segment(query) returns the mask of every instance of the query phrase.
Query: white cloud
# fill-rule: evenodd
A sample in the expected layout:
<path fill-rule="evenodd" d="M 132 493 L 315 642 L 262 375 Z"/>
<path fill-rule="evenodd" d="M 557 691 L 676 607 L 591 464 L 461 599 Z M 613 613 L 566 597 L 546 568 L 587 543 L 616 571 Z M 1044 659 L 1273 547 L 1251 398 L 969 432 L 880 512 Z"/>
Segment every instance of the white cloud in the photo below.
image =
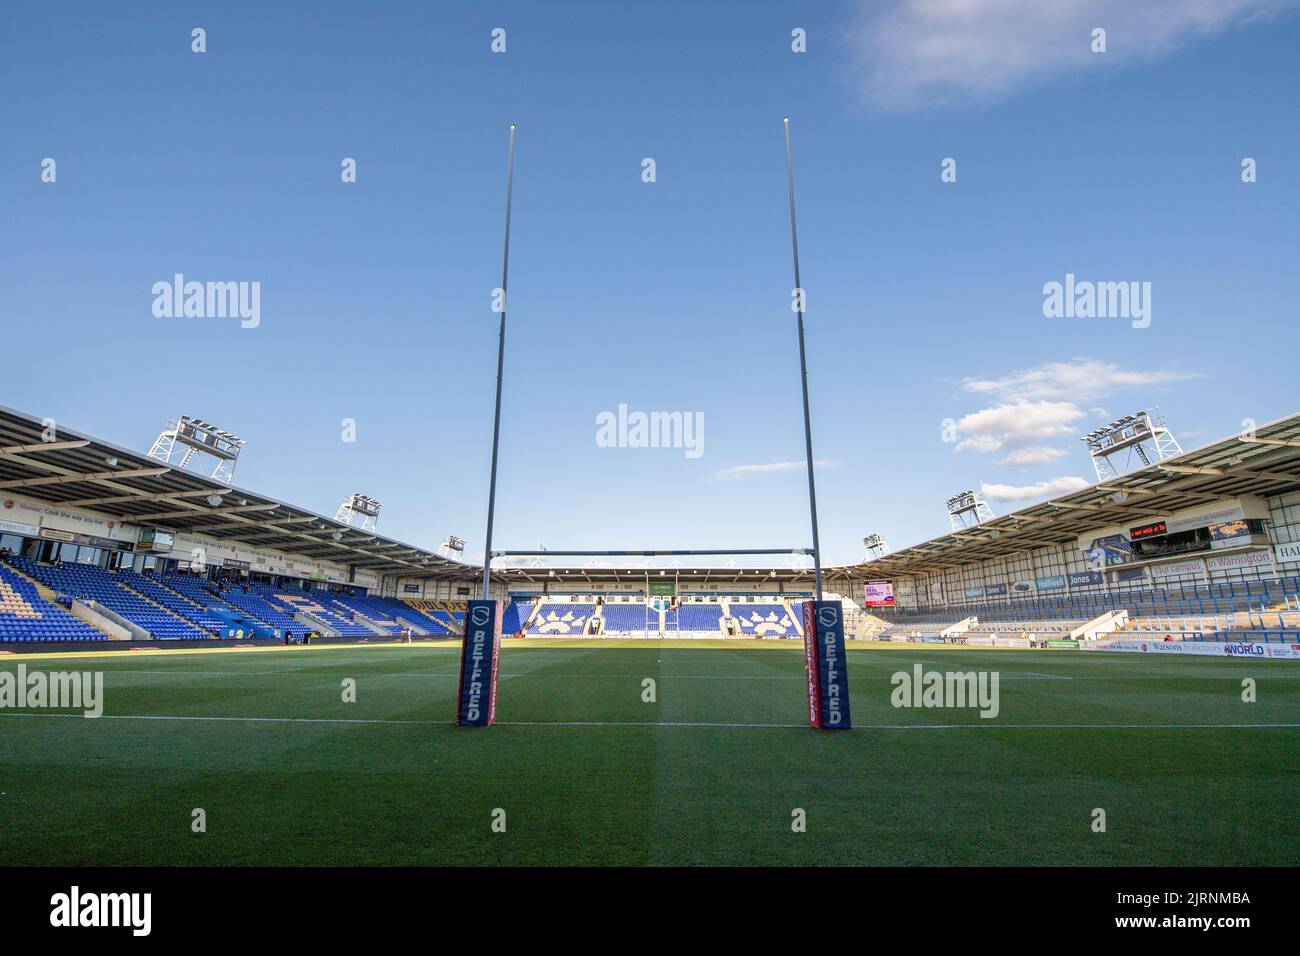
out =
<path fill-rule="evenodd" d="M 1003 459 L 999 460 L 997 464 L 1009 467 L 1026 467 L 1045 464 L 1063 457 L 1067 454 L 1063 449 L 1044 446 L 1035 446 L 1016 450 Z"/>
<path fill-rule="evenodd" d="M 1014 372 L 998 379 L 968 378 L 962 381 L 963 389 L 974 394 L 989 396 L 1004 401 L 1033 401 L 1066 400 L 1073 402 L 1091 402 L 1125 389 L 1145 389 L 1204 377 L 1199 373 L 1171 369 L 1159 370 L 1124 369 L 1114 362 L 1085 358 L 1076 358 L 1066 362 L 1053 362 Z M 1090 412 L 1105 414 L 1104 409 L 1094 408 Z"/>
<path fill-rule="evenodd" d="M 1092 68 L 1109 72 L 1112 66 L 1164 57 L 1193 40 L 1248 21 L 1264 19 L 1295 8 L 1297 0 L 1047 0 L 859 0 L 860 15 L 847 37 L 866 99 L 893 110 L 995 100 L 1056 75 Z M 1108 30 L 1107 53 L 1098 54 L 1091 51 L 1091 31 L 1098 26 Z"/>
<path fill-rule="evenodd" d="M 982 483 L 981 492 L 989 499 L 1005 501 L 1020 501 L 1045 498 L 1077 491 L 1087 487 L 1089 483 L 1085 479 L 1075 476 L 1064 476 L 1030 485 L 1022 486 Z"/>
<path fill-rule="evenodd" d="M 737 479 L 755 477 L 788 472 L 806 470 L 806 460 L 754 464 L 747 464 L 718 469 L 711 474 L 714 479 Z M 839 462 L 828 460 L 814 460 L 814 467 L 819 470 L 838 466 Z"/>
<path fill-rule="evenodd" d="M 1071 402 L 1020 401 L 998 405 L 966 415 L 956 423 L 958 432 L 963 437 L 956 446 L 955 451 L 971 450 L 989 452 L 1026 446 L 1057 436 L 1070 434 L 1074 431 L 1070 424 L 1086 414 Z"/>

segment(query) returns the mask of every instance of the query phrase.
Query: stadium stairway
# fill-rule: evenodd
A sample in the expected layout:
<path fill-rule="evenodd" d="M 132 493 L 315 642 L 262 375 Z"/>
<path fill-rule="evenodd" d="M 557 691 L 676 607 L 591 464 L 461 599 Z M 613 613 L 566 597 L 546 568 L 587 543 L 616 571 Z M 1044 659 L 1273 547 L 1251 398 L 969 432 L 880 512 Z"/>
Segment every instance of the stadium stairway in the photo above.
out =
<path fill-rule="evenodd" d="M 331 611 L 345 619 L 350 618 L 354 624 L 367 628 L 373 634 L 379 636 L 392 636 L 400 630 L 400 626 L 397 621 L 387 617 L 383 622 L 377 619 L 378 614 L 372 609 L 362 609 L 353 604 L 340 601 L 336 597 L 330 596 Z"/>
<path fill-rule="evenodd" d="M 140 632 L 139 637 L 147 635 L 155 639 L 207 639 L 213 636 L 164 606 L 128 586 L 120 574 L 91 565 L 71 564 L 42 564 L 23 558 L 12 558 L 8 565 L 56 594 L 60 593 L 77 600 L 90 602 L 110 613 L 105 615 L 112 621 L 113 615 Z"/>
<path fill-rule="evenodd" d="M 875 640 L 885 635 L 894 626 L 875 615 L 868 613 L 864 613 L 859 616 L 856 631 L 854 635 L 857 639 L 868 640 Z"/>
<path fill-rule="evenodd" d="M 310 592 L 298 592 L 278 591 L 274 596 L 278 602 L 292 610 L 296 617 L 308 619 L 323 634 L 329 636 L 364 637 L 384 634 L 383 630 L 372 624 L 368 625 L 359 623 L 346 617 L 340 611 L 332 610 L 320 601 Z"/>
<path fill-rule="evenodd" d="M 802 601 L 798 602 L 800 605 L 800 610 L 796 611 L 790 599 L 782 598 L 781 603 L 786 609 L 790 616 L 796 636 L 802 638 L 803 634 L 802 621 Z"/>
<path fill-rule="evenodd" d="M 245 591 L 241 588 L 231 588 L 223 591 L 225 601 L 233 606 L 237 611 L 278 630 L 299 632 L 304 628 L 304 624 L 296 619 L 277 604 L 269 600 L 265 594 L 252 589 Z"/>
<path fill-rule="evenodd" d="M 527 619 L 531 617 L 533 606 L 536 602 L 530 599 L 516 600 L 509 600 L 503 613 L 502 626 L 502 636 L 509 636 L 522 635 Z M 528 613 L 521 618 L 521 611 L 527 605 Z"/>
<path fill-rule="evenodd" d="M 423 599 L 402 599 L 404 603 L 419 615 L 429 621 L 430 625 L 423 625 L 435 636 L 446 636 L 455 634 L 451 624 L 444 618 L 437 615 L 432 601 Z"/>
<path fill-rule="evenodd" d="M 520 632 L 523 636 L 527 636 L 537 617 L 543 602 L 539 599 L 532 602 L 529 612 L 527 617 L 521 621 L 521 625 Z"/>
<path fill-rule="evenodd" d="M 200 608 L 205 608 L 209 605 L 223 606 L 233 613 L 270 627 L 275 628 L 281 626 L 270 620 L 264 609 L 255 606 L 243 607 L 209 589 L 212 584 L 200 576 L 184 575 L 173 573 L 155 581 L 159 586 L 171 593 L 176 594 Z M 261 614 L 257 613 L 260 608 Z"/>
<path fill-rule="evenodd" d="M 182 587 L 181 580 L 174 574 L 162 579 L 148 574 L 141 576 L 157 590 L 157 597 L 165 603 L 171 601 L 174 610 L 204 627 L 212 627 L 219 633 L 229 622 L 207 611 L 212 606 L 226 613 L 236 615 L 253 623 L 273 627 L 270 623 L 238 607 L 214 593 L 205 590 L 201 579 L 195 582 L 186 582 L 187 590 Z"/>
<path fill-rule="evenodd" d="M 55 591 L 36 578 L 26 573 L 10 560 L 0 561 L 0 569 L 7 571 L 16 578 L 31 585 L 42 601 L 53 604 L 56 598 Z"/>
<path fill-rule="evenodd" d="M 150 594 L 147 579 L 145 584 L 125 577 L 118 573 L 116 583 L 159 609 L 163 612 L 201 632 L 200 636 L 209 638 L 214 636 L 213 629 L 219 627 L 221 622 L 209 619 L 204 614 L 201 618 L 183 614 L 156 599 L 164 595 Z"/>
<path fill-rule="evenodd" d="M 415 635 L 427 636 L 428 631 L 419 621 L 418 615 L 411 613 L 409 608 L 389 599 L 367 595 L 363 596 L 338 593 L 329 594 L 329 601 L 346 616 L 352 615 L 353 619 L 377 629 L 375 633 L 390 636 L 399 636 L 404 628 L 409 627 Z"/>
<path fill-rule="evenodd" d="M 54 594 L 39 582 L 4 562 L 0 562 L 0 643 L 38 641 L 92 641 L 113 639 L 110 635 L 54 603 Z"/>

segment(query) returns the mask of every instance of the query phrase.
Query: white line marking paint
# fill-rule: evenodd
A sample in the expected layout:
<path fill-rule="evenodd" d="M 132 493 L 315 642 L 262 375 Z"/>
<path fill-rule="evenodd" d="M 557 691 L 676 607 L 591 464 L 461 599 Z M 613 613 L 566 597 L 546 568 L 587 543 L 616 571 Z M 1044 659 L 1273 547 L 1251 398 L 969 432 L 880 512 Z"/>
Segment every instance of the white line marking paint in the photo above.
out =
<path fill-rule="evenodd" d="M 1035 729 L 1082 730 L 1133 729 L 1139 730 L 1244 729 L 1300 729 L 1300 723 L 1158 724 L 1083 724 L 1064 723 L 1036 724 L 982 723 L 975 724 L 855 724 L 852 730 L 922 730 L 1005 729 L 1028 730 Z M 96 720 L 124 720 L 178 722 L 231 722 L 293 724 L 409 725 L 426 726 L 450 725 L 452 721 L 386 719 L 376 718 L 326 718 L 169 715 L 104 715 Z M 807 723 L 681 722 L 545 721 L 495 721 L 498 726 L 574 728 L 723 728 L 756 729 L 807 728 Z M 43 713 L 8 711 L 3 715 L 12 717 L 88 719 L 80 713 Z"/>

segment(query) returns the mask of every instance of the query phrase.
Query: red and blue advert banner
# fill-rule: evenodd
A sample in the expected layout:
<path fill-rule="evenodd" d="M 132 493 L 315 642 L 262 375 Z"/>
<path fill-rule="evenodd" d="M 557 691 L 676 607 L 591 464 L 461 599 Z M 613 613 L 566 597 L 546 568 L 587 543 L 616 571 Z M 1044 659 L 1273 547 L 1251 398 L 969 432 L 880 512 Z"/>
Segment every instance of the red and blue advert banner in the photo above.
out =
<path fill-rule="evenodd" d="M 463 637 L 456 723 L 462 726 L 489 726 L 494 720 L 495 714 L 500 646 L 501 614 L 496 601 L 484 600 L 470 600 L 467 607 Z"/>
<path fill-rule="evenodd" d="M 840 601 L 808 601 L 803 603 L 803 625 L 810 725 L 818 728 L 832 730 L 851 729 L 851 721 L 845 648 L 842 605 Z"/>

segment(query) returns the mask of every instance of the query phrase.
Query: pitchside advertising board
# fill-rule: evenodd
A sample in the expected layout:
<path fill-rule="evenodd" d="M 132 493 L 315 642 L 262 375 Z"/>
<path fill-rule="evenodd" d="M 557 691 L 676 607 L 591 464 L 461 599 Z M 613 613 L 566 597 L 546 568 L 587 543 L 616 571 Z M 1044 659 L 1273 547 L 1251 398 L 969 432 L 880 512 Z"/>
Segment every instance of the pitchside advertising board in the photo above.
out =
<path fill-rule="evenodd" d="M 835 730 L 850 729 L 851 725 L 842 608 L 841 601 L 806 601 L 803 605 L 803 625 L 810 724 L 815 727 Z"/>
<path fill-rule="evenodd" d="M 1300 644 L 1292 644 L 1257 642 L 1224 642 L 1116 640 L 1112 641 L 1082 642 L 1083 649 L 1093 651 L 1182 656 L 1211 656 L 1262 659 L 1300 659 Z"/>
<path fill-rule="evenodd" d="M 494 721 L 497 689 L 500 645 L 501 615 L 496 601 L 484 600 L 469 600 L 467 606 L 462 651 L 456 722 L 462 726 L 488 726 Z"/>

